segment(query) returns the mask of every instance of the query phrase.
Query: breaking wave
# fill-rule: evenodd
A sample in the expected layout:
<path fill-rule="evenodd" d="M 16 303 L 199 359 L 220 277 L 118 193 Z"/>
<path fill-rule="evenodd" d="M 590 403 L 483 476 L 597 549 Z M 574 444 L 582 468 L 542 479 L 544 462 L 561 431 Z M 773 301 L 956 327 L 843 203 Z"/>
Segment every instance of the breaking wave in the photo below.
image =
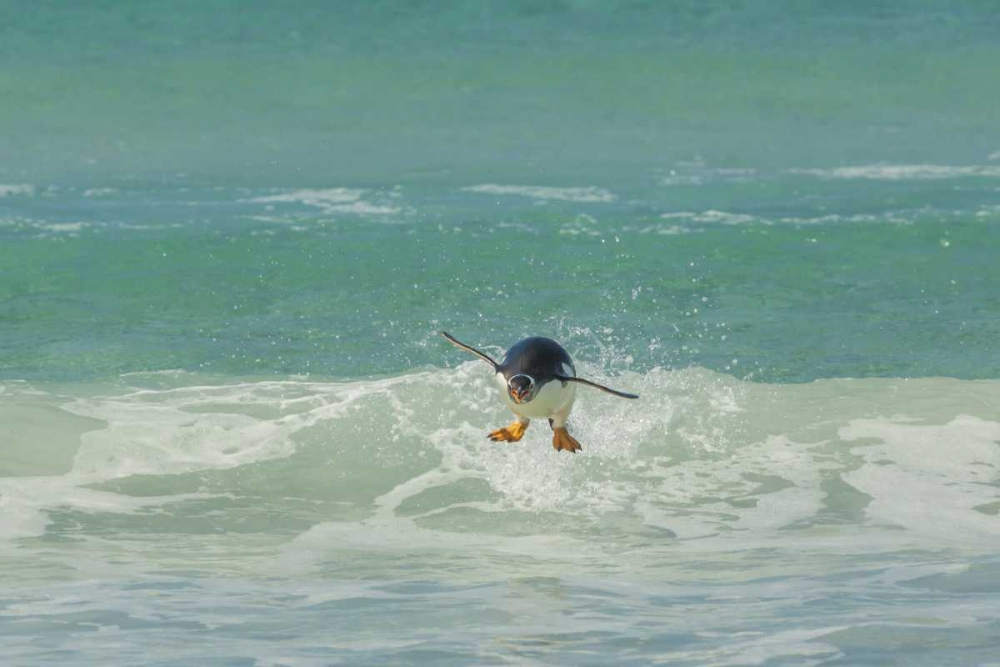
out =
<path fill-rule="evenodd" d="M 867 536 L 869 548 L 954 544 L 989 550 L 999 546 L 1000 382 L 939 379 L 895 380 L 824 380 L 805 385 L 768 385 L 746 382 L 697 368 L 620 374 L 613 384 L 641 395 L 641 401 L 620 401 L 596 392 L 581 392 L 570 427 L 585 449 L 576 457 L 552 450 L 547 424 L 535 422 L 519 444 L 493 444 L 484 438 L 486 431 L 508 422 L 486 368 L 472 361 L 453 370 L 431 369 L 395 377 L 354 382 L 280 381 L 214 381 L 184 373 L 124 376 L 116 384 L 65 394 L 16 382 L 4 387 L 0 400 L 12 436 L 7 465 L 0 480 L 0 534 L 6 540 L 63 532 L 88 533 L 113 517 L 122 530 L 143 532 L 169 520 L 179 531 L 212 522 L 229 531 L 248 521 L 263 530 L 300 532 L 299 545 L 332 544 L 339 546 L 441 544 L 442 536 L 488 544 L 517 535 L 547 534 L 549 539 L 599 541 L 620 547 L 655 536 L 659 539 L 780 542 L 801 535 Z M 582 372 L 606 381 L 594 368 Z"/>

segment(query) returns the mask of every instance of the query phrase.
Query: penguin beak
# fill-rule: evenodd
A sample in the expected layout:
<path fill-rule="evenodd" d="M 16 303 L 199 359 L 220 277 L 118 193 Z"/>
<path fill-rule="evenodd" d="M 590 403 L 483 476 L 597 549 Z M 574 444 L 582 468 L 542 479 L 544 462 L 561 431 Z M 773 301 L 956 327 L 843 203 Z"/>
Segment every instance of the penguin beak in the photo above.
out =
<path fill-rule="evenodd" d="M 524 399 L 528 392 L 515 389 L 510 392 L 512 399 L 516 404 L 520 404 Z"/>

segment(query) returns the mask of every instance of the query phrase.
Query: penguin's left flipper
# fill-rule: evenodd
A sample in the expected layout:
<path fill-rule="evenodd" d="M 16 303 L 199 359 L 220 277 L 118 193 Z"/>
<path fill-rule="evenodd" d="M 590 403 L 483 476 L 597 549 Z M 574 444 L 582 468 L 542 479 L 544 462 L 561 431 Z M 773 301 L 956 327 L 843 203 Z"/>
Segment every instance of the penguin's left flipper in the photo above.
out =
<path fill-rule="evenodd" d="M 637 399 L 640 397 L 635 394 L 619 391 L 582 378 L 557 375 L 554 377 L 563 382 L 574 382 L 596 388 L 619 397 L 629 399 Z"/>
<path fill-rule="evenodd" d="M 442 330 L 441 335 L 454 345 L 477 356 L 491 365 L 495 371 L 498 367 L 498 364 L 490 357 L 486 354 L 474 348 L 459 341 L 448 333 L 443 331 Z"/>

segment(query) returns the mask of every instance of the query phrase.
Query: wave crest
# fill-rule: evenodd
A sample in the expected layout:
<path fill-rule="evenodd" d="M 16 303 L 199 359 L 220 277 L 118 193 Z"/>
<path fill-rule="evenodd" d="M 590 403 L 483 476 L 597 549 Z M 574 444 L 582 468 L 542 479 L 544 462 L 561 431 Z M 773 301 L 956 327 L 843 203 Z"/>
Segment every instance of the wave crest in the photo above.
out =
<path fill-rule="evenodd" d="M 606 540 L 618 545 L 651 538 L 779 541 L 835 532 L 884 536 L 888 525 L 913 544 L 962 542 L 980 548 L 997 547 L 995 476 L 1000 467 L 1000 414 L 1000 383 L 947 380 L 826 380 L 804 385 L 762 385 L 699 369 L 626 372 L 609 381 L 596 367 L 581 366 L 581 373 L 643 396 L 628 402 L 581 389 L 570 425 L 585 449 L 577 456 L 553 451 L 545 422 L 534 422 L 520 444 L 488 443 L 485 433 L 509 421 L 485 365 L 470 361 L 453 370 L 433 369 L 385 379 L 349 382 L 284 381 L 214 382 L 186 374 L 124 377 L 117 385 L 68 396 L 12 384 L 4 389 L 2 402 L 19 448 L 35 448 L 44 440 L 76 441 L 63 474 L 27 469 L 0 479 L 5 537 L 21 537 L 64 529 L 60 516 L 91 528 L 116 515 L 133 530 L 157 530 L 157 521 L 232 531 L 258 528 L 338 533 L 337 548 L 362 548 L 374 530 L 403 535 L 423 531 L 429 543 L 440 532 L 496 544 L 498 536 L 552 534 L 567 540 Z M 44 429 L 26 427 L 28 410 L 45 408 L 52 417 Z"/>

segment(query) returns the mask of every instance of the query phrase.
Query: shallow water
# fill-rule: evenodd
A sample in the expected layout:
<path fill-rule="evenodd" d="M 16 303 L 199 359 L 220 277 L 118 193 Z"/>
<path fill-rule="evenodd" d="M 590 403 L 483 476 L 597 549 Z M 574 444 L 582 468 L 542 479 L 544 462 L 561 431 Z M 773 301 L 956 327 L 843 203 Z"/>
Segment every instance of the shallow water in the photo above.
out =
<path fill-rule="evenodd" d="M 997 14 L 985 3 L 858 6 L 849 11 L 779 3 L 642 5 L 448 3 L 434 12 L 416 5 L 307 3 L 281 9 L 262 3 L 20 8 L 0 0 L 0 440 L 0 656 L 4 665 L 656 664 L 991 665 L 1000 649 L 1000 360 L 995 353 L 1000 327 L 1000 138 L 996 123 Z M 487 366 L 446 343 L 440 329 L 495 355 L 524 335 L 550 335 L 567 346 L 581 375 L 642 396 L 629 402 L 581 387 L 569 428 L 584 446 L 577 456 L 553 451 L 548 425 L 535 422 L 519 444 L 489 443 L 485 433 L 508 422 Z"/>
<path fill-rule="evenodd" d="M 111 384 L 42 389 L 17 382 L 4 386 L 4 422 L 15 426 L 0 488 L 3 522 L 5 653 L 39 665 L 66 656 L 86 662 L 141 662 L 151 649 L 162 663 L 205 659 L 223 664 L 329 664 L 338 662 L 549 663 L 723 663 L 919 662 L 929 648 L 937 660 L 985 664 L 994 650 L 998 618 L 996 599 L 1000 384 L 995 381 L 923 380 L 824 380 L 802 385 L 751 383 L 699 369 L 620 374 L 615 382 L 644 396 L 638 404 L 582 395 L 572 428 L 585 447 L 580 456 L 557 455 L 544 429 L 534 425 L 520 444 L 494 445 L 484 441 L 484 427 L 505 423 L 485 364 L 469 361 L 453 371 L 429 370 L 370 382 L 236 381 L 177 373 L 127 376 Z"/>

